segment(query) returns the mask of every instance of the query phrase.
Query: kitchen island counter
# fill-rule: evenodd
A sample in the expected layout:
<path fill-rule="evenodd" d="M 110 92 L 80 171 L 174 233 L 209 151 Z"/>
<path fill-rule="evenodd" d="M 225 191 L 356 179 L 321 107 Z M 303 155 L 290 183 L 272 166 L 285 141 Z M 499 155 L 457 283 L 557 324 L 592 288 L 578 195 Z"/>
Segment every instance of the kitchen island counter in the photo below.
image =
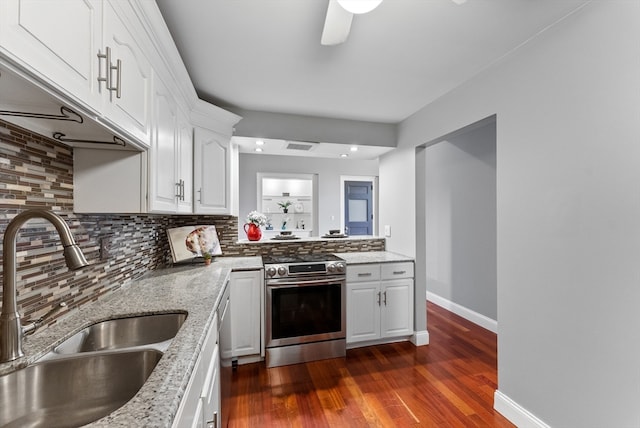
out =
<path fill-rule="evenodd" d="M 232 270 L 253 270 L 262 268 L 262 257 L 226 257 L 217 259 L 207 268 L 203 264 L 175 267 L 153 271 L 98 300 L 79 309 L 52 326 L 27 338 L 24 342 L 25 357 L 10 363 L 0 364 L 0 374 L 5 373 L 34 362 L 55 346 L 85 327 L 104 320 L 139 315 L 186 311 L 188 315 L 183 325 L 143 386 L 131 400 L 109 415 L 89 425 L 93 427 L 123 427 L 140 426 L 171 427 L 208 331 L 214 320 L 215 311 Z"/>

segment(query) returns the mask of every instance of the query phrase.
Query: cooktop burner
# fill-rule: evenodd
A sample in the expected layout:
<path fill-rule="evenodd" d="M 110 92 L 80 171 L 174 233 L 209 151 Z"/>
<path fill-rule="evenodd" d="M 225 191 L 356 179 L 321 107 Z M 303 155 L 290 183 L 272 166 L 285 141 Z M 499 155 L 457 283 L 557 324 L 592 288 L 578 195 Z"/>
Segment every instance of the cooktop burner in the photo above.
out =
<path fill-rule="evenodd" d="M 304 263 L 322 262 L 333 261 L 340 261 L 344 260 L 339 257 L 332 254 L 324 253 L 317 254 L 303 254 L 276 256 L 269 256 L 263 255 L 262 258 L 264 264 L 281 264 Z"/>

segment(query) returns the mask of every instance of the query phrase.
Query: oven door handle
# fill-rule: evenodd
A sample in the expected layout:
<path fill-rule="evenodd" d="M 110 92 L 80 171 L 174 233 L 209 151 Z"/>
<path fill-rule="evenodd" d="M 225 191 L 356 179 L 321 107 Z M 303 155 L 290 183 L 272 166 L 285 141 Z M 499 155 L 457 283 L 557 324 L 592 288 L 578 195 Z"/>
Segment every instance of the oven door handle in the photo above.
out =
<path fill-rule="evenodd" d="M 329 279 L 309 280 L 307 279 L 295 281 L 279 281 L 276 283 L 267 283 L 267 288 L 279 288 L 295 286 L 301 287 L 305 286 L 322 285 L 339 284 L 346 279 L 340 279 L 332 278 L 334 279 Z"/>

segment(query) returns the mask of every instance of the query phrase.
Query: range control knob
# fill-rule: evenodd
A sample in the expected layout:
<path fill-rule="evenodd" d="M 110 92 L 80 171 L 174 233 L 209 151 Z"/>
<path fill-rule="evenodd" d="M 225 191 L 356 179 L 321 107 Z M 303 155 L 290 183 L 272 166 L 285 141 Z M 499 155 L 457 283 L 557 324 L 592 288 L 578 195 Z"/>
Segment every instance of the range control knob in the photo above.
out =
<path fill-rule="evenodd" d="M 278 266 L 277 271 L 280 276 L 285 276 L 287 273 L 287 269 L 283 266 Z"/>
<path fill-rule="evenodd" d="M 266 272 L 267 276 L 272 277 L 276 274 L 276 268 L 272 266 L 271 266 L 267 268 Z"/>
<path fill-rule="evenodd" d="M 336 266 L 333 264 L 329 264 L 326 269 L 327 269 L 328 272 L 333 273 L 336 271 Z"/>
<path fill-rule="evenodd" d="M 340 273 L 344 273 L 346 269 L 346 267 L 344 263 L 340 262 L 336 264 L 337 271 Z"/>

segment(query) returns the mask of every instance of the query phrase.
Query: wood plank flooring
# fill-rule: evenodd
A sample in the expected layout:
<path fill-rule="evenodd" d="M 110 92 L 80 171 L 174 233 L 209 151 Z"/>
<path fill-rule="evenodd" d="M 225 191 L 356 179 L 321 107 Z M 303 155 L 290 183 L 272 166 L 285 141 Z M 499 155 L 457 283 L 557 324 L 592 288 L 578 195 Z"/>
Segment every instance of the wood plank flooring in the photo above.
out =
<path fill-rule="evenodd" d="M 428 302 L 427 315 L 430 344 L 422 347 L 415 347 L 407 342 L 348 350 L 346 358 L 326 360 L 267 369 L 263 362 L 239 366 L 233 377 L 230 427 L 504 427 L 514 427 L 505 418 L 493 410 L 493 394 L 497 386 L 497 344 L 496 335 Z"/>

